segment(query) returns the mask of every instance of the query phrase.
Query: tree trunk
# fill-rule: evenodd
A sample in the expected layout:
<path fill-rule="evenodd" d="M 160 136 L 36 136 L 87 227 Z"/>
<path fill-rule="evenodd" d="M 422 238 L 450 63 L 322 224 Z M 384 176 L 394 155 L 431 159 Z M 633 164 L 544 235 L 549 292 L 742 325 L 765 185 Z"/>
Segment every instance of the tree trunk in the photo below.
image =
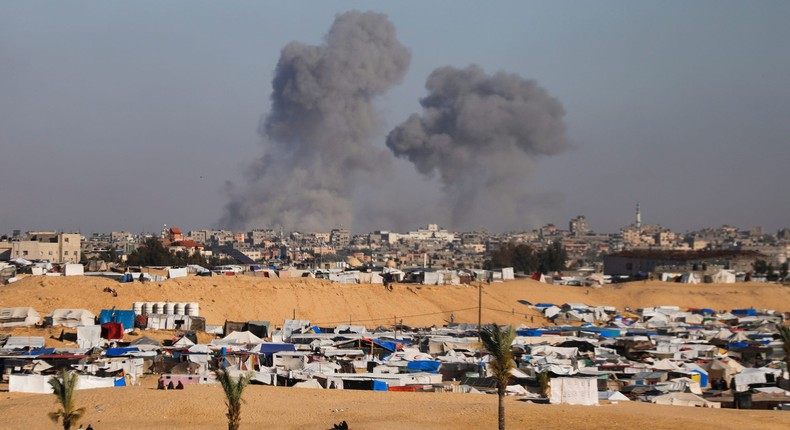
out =
<path fill-rule="evenodd" d="M 505 406 L 504 404 L 505 394 L 503 390 L 499 390 L 498 395 L 498 426 L 499 430 L 505 430 Z"/>

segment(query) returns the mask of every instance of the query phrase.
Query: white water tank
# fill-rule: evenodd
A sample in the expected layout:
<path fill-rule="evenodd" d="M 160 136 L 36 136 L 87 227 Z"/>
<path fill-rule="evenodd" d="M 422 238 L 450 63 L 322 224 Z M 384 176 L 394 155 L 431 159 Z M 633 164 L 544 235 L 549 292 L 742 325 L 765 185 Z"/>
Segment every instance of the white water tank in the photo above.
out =
<path fill-rule="evenodd" d="M 154 313 L 157 314 L 166 314 L 165 302 L 155 302 L 154 305 Z"/>
<path fill-rule="evenodd" d="M 142 306 L 142 314 L 145 315 L 151 314 L 155 313 L 154 306 L 154 302 L 144 302 Z"/>
<path fill-rule="evenodd" d="M 133 305 L 133 310 L 136 315 L 140 315 L 143 314 L 143 302 L 134 302 Z"/>
<path fill-rule="evenodd" d="M 186 304 L 186 314 L 190 316 L 199 316 L 199 303 L 195 302 L 191 302 Z"/>
<path fill-rule="evenodd" d="M 164 305 L 164 313 L 168 315 L 174 315 L 175 308 L 175 304 L 172 302 L 166 302 Z"/>
<path fill-rule="evenodd" d="M 174 314 L 177 315 L 186 315 L 186 303 L 178 302 L 174 304 Z"/>

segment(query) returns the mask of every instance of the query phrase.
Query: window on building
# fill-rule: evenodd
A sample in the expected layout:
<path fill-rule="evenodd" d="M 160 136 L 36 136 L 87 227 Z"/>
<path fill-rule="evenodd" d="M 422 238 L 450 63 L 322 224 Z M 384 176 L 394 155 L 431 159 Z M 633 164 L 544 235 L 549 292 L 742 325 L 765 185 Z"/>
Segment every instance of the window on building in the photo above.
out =
<path fill-rule="evenodd" d="M 67 237 L 65 237 L 64 240 L 64 242 L 68 243 L 69 242 L 69 238 Z"/>
<path fill-rule="evenodd" d="M 23 251 L 23 256 L 28 256 L 28 251 L 26 250 Z"/>
<path fill-rule="evenodd" d="M 51 255 L 49 256 L 53 255 L 53 251 L 49 250 L 51 251 L 48 251 L 48 255 Z"/>

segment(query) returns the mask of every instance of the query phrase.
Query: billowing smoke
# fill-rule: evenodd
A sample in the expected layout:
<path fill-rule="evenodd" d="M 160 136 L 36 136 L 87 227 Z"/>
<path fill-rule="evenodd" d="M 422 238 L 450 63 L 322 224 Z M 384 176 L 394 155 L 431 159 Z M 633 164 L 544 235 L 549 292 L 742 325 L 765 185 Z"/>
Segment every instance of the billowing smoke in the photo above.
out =
<path fill-rule="evenodd" d="M 432 177 L 437 171 L 453 217 L 453 228 L 480 228 L 506 229 L 522 227 L 530 218 L 530 196 L 527 191 L 526 177 L 535 167 L 535 160 L 541 156 L 560 153 L 569 146 L 565 137 L 564 110 L 560 102 L 549 94 L 533 80 L 527 80 L 517 75 L 500 72 L 489 77 L 480 67 L 474 65 L 463 69 L 444 66 L 431 73 L 426 82 L 427 96 L 420 101 L 423 108 L 422 115 L 413 114 L 404 122 L 389 133 L 386 144 L 396 156 L 409 159 L 420 173 Z M 547 199 L 532 199 L 533 204 Z"/>
<path fill-rule="evenodd" d="M 266 154 L 251 168 L 246 189 L 230 189 L 231 197 L 221 224 L 234 229 L 261 226 L 316 230 L 343 225 L 351 226 L 353 210 L 350 200 L 355 183 L 379 171 L 388 169 L 392 159 L 386 151 L 373 146 L 372 140 L 380 126 L 380 119 L 372 104 L 373 99 L 401 81 L 410 63 L 410 51 L 397 40 L 395 28 L 385 15 L 352 11 L 337 16 L 322 45 L 314 47 L 293 41 L 283 48 L 272 83 L 271 110 L 258 129 L 267 147 Z"/>

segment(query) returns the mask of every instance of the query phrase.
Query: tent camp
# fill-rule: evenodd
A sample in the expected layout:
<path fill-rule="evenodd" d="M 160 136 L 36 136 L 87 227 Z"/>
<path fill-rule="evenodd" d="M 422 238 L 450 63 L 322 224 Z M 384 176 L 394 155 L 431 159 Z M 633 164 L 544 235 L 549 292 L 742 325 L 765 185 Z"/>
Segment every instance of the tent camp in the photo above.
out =
<path fill-rule="evenodd" d="M 680 283 L 687 284 L 699 284 L 700 282 L 699 278 L 696 274 L 689 272 L 683 274 L 680 279 Z"/>
<path fill-rule="evenodd" d="M 32 326 L 40 322 L 41 319 L 38 313 L 31 307 L 15 307 L 11 308 L 0 308 L 0 327 Z"/>
<path fill-rule="evenodd" d="M 45 320 L 48 325 L 55 326 L 75 327 L 91 325 L 95 325 L 95 315 L 92 313 L 84 309 L 55 309 L 51 314 L 47 315 Z"/>

